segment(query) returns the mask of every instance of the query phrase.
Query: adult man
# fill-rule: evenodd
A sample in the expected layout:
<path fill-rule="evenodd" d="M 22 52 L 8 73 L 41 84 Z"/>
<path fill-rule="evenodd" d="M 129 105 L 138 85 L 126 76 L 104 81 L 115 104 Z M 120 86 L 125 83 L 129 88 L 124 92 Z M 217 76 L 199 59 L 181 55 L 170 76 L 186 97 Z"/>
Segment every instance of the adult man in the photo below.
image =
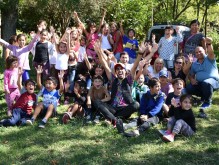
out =
<path fill-rule="evenodd" d="M 199 117 L 204 118 L 208 117 L 204 111 L 206 108 L 210 107 L 212 95 L 214 90 L 219 88 L 219 81 L 218 83 L 219 77 L 218 70 L 212 44 L 212 39 L 210 38 L 206 38 L 207 54 L 205 54 L 205 50 L 201 47 L 200 46 L 196 47 L 195 52 L 197 60 L 197 61 L 192 64 L 189 75 L 190 84 L 187 87 L 187 91 L 189 94 L 193 94 L 201 97 L 201 100 L 203 103 L 200 108 L 200 110 Z"/>

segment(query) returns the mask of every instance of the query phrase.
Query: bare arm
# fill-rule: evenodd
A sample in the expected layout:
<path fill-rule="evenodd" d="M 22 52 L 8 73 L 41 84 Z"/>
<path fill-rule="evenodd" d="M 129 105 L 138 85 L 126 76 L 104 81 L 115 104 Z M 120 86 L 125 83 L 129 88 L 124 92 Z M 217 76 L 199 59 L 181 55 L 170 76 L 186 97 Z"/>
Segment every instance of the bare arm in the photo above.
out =
<path fill-rule="evenodd" d="M 63 80 L 64 74 L 64 70 L 61 70 L 59 74 L 58 74 L 60 86 L 59 90 L 59 94 L 62 94 L 64 91 L 64 85 Z"/>
<path fill-rule="evenodd" d="M 43 88 L 41 81 L 41 75 L 43 71 L 42 66 L 38 65 L 37 69 L 36 67 L 37 75 L 37 85 L 40 90 Z"/>
<path fill-rule="evenodd" d="M 22 68 L 19 67 L 18 70 L 18 82 L 17 83 L 19 91 L 21 91 L 22 87 L 22 76 L 23 72 Z"/>
<path fill-rule="evenodd" d="M 116 33 L 116 40 L 113 47 L 113 51 L 114 53 L 118 45 L 119 40 L 121 36 L 120 32 L 118 30 Z"/>
<path fill-rule="evenodd" d="M 122 24 L 122 21 L 120 21 L 119 25 L 120 23 L 120 31 L 122 36 L 125 34 L 124 31 Z"/>
<path fill-rule="evenodd" d="M 206 41 L 207 51 L 208 58 L 212 60 L 215 59 L 215 56 L 212 44 L 212 38 L 208 37 L 206 37 Z"/>
<path fill-rule="evenodd" d="M 99 27 L 97 31 L 97 33 L 99 33 L 101 29 L 101 27 L 103 24 L 106 13 L 106 9 L 103 10 L 103 15 L 100 21 L 100 23 Z"/>
<path fill-rule="evenodd" d="M 88 59 L 86 52 L 84 54 L 84 58 L 86 65 L 89 71 L 90 70 L 92 69 L 92 66 Z"/>

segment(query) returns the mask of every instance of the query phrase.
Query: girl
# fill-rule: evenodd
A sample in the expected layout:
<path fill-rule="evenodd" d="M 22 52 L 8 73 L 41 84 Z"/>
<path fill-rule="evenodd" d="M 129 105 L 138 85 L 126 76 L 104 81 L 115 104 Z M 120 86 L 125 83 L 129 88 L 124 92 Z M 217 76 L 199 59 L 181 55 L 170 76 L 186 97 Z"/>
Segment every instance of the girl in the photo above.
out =
<path fill-rule="evenodd" d="M 99 36 L 99 39 L 101 43 L 101 47 L 103 50 L 107 50 L 111 52 L 112 50 L 112 46 L 110 46 L 114 44 L 113 38 L 112 40 L 112 35 L 110 34 L 109 25 L 110 24 L 104 23 L 101 27 L 101 34 L 97 35 Z"/>
<path fill-rule="evenodd" d="M 161 85 L 161 90 L 166 96 L 171 92 L 173 92 L 173 87 L 171 83 L 169 82 L 168 81 L 168 71 L 162 70 L 159 72 L 159 78 Z"/>
<path fill-rule="evenodd" d="M 88 121 L 91 120 L 91 113 L 95 111 L 95 106 L 96 108 L 98 104 L 102 104 L 99 102 L 106 102 L 110 100 L 111 98 L 111 97 L 106 87 L 103 86 L 104 81 L 103 77 L 99 75 L 95 75 L 93 78 L 93 85 L 90 89 L 87 96 L 87 108 L 88 108 L 90 112 L 88 112 L 87 117 Z M 99 115 L 96 115 L 96 117 L 94 121 L 95 123 L 99 123 Z"/>
<path fill-rule="evenodd" d="M 42 74 L 44 81 L 50 74 L 50 64 L 49 60 L 53 55 L 55 51 L 55 49 L 52 43 L 48 41 L 48 31 L 44 29 L 44 30 L 41 31 L 40 36 L 40 40 L 36 43 L 31 51 L 34 57 L 33 60 L 33 65 L 36 69 L 38 66 L 39 65 L 43 67 L 43 76 Z"/>
<path fill-rule="evenodd" d="M 135 30 L 133 29 L 129 29 L 128 32 L 128 36 L 125 35 L 124 32 L 121 21 L 120 23 L 120 30 L 123 37 L 123 39 L 124 51 L 128 53 L 129 57 L 129 63 L 132 63 L 130 64 L 134 63 L 134 62 L 136 58 L 136 51 L 138 48 L 138 42 L 135 38 Z"/>
<path fill-rule="evenodd" d="M 18 57 L 18 67 L 20 67 L 24 70 L 23 71 L 22 79 L 24 83 L 28 78 L 29 80 L 29 75 L 28 70 L 30 70 L 29 61 L 29 53 L 33 47 L 39 37 L 39 33 L 41 32 L 42 28 L 41 26 L 38 26 L 38 33 L 26 47 L 26 36 L 24 34 L 20 34 L 17 36 L 17 40 L 18 46 L 14 45 L 12 45 L 1 39 L 0 38 L 0 43 L 5 47 L 12 51 L 12 54 L 17 57 Z"/>
<path fill-rule="evenodd" d="M 191 110 L 192 106 L 191 99 L 192 101 L 192 97 L 186 94 L 181 96 L 179 101 L 173 98 L 171 101 L 171 103 L 174 108 L 172 109 L 170 109 L 169 113 L 168 113 L 171 118 L 169 120 L 167 126 L 167 131 L 164 131 L 163 138 L 164 140 L 169 142 L 173 142 L 174 140 L 175 135 L 179 134 L 180 133 L 186 136 L 191 136 L 196 132 L 196 128 L 195 119 L 192 109 Z"/>
<path fill-rule="evenodd" d="M 120 59 L 120 53 L 123 52 L 123 44 L 121 32 L 120 32 L 116 22 L 112 22 L 110 26 L 111 30 L 111 32 L 113 39 L 114 43 L 113 48 L 113 52 L 118 62 Z"/>
<path fill-rule="evenodd" d="M 76 80 L 74 87 L 74 92 L 70 95 L 73 96 L 75 99 L 74 104 L 70 106 L 69 107 L 63 116 L 62 120 L 63 124 L 67 124 L 69 121 L 74 116 L 78 116 L 83 117 L 84 115 L 85 104 L 87 92 L 86 87 L 86 82 L 82 81 L 83 80 L 78 80 L 77 82 Z"/>
<path fill-rule="evenodd" d="M 103 24 L 104 19 L 106 14 L 106 10 L 104 9 L 103 15 L 100 22 L 100 25 L 97 31 L 96 24 L 94 22 L 90 22 L 86 30 L 83 25 L 82 27 L 87 39 L 86 51 L 87 55 L 93 58 L 94 59 L 96 59 L 96 52 L 94 50 L 94 44 L 98 38 L 98 34 L 100 31 L 101 27 Z M 79 20 L 78 16 L 76 12 L 74 12 L 74 15 L 76 19 L 79 23 L 81 23 L 80 18 Z"/>
<path fill-rule="evenodd" d="M 5 97 L 8 109 L 7 111 L 7 115 L 10 117 L 12 114 L 12 107 L 15 101 L 19 98 L 20 94 L 20 92 L 18 88 L 17 81 L 18 83 L 18 58 L 15 56 L 9 56 L 6 60 L 6 69 L 4 73 L 4 85 Z"/>
<path fill-rule="evenodd" d="M 9 40 L 9 44 L 13 45 L 17 45 L 17 35 L 12 35 Z M 5 51 L 5 60 L 6 60 L 8 56 L 13 55 L 13 52 L 9 49 L 7 48 Z"/>

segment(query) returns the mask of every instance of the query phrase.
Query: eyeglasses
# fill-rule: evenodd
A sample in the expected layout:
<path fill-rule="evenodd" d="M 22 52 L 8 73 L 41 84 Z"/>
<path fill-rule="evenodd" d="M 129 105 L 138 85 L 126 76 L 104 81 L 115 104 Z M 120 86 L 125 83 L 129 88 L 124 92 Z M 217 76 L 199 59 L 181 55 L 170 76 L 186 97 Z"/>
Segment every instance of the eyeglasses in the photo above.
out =
<path fill-rule="evenodd" d="M 177 64 L 182 64 L 182 62 L 176 61 L 174 62 Z"/>

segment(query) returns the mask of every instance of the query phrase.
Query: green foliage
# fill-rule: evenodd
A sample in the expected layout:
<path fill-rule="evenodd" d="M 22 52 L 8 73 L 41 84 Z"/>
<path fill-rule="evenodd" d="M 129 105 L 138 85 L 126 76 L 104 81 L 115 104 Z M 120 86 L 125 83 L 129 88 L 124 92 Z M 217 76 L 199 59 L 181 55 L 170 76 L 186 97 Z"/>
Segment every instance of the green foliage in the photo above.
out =
<path fill-rule="evenodd" d="M 215 48 L 218 48 L 219 46 L 219 33 L 215 30 L 212 29 L 208 31 L 207 36 L 211 37 L 213 40 L 213 44 Z"/>

